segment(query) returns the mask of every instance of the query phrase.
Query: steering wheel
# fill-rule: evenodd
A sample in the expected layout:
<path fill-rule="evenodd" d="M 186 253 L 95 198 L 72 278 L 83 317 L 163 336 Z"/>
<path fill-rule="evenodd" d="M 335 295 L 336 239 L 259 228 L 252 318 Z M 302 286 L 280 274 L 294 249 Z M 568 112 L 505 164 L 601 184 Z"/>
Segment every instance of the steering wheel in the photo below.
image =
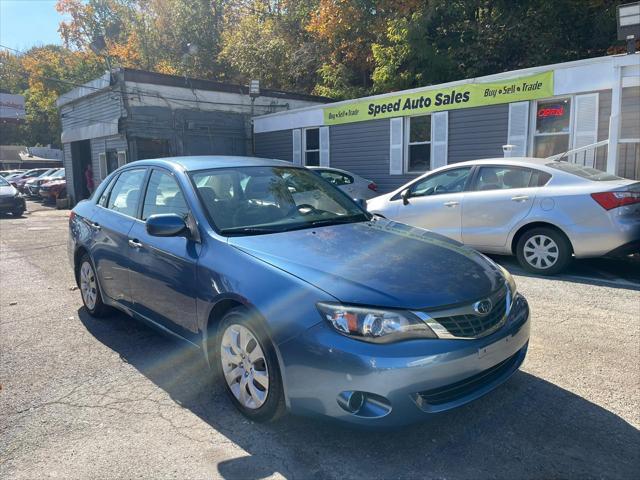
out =
<path fill-rule="evenodd" d="M 437 185 L 434 190 L 434 193 L 437 194 L 447 193 L 448 191 L 447 187 L 443 185 Z"/>

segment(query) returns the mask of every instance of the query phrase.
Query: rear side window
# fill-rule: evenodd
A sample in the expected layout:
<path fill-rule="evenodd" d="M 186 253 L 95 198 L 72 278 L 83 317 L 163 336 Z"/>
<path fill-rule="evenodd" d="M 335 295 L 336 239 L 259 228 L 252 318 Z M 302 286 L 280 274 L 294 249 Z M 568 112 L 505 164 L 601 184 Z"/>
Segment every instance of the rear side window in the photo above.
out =
<path fill-rule="evenodd" d="M 480 167 L 476 182 L 476 190 L 480 191 L 523 188 L 529 188 L 533 173 L 532 170 L 525 168 L 517 168 L 505 166 Z"/>
<path fill-rule="evenodd" d="M 326 180 L 330 183 L 337 186 L 346 185 L 352 184 L 354 180 L 349 176 L 338 172 L 326 170 L 319 171 L 320 176 Z"/>
<path fill-rule="evenodd" d="M 563 172 L 572 174 L 585 179 L 593 181 L 601 181 L 622 180 L 622 178 L 597 169 L 567 162 L 553 162 L 546 164 L 546 166 Z"/>
<path fill-rule="evenodd" d="M 532 174 L 531 179 L 529 185 L 531 187 L 537 187 L 546 185 L 551 178 L 552 177 L 549 173 L 537 170 L 532 170 Z"/>
<path fill-rule="evenodd" d="M 113 187 L 109 196 L 107 208 L 132 217 L 136 216 L 142 183 L 146 172 L 146 169 L 137 169 L 135 170 L 128 170 L 121 173 Z"/>

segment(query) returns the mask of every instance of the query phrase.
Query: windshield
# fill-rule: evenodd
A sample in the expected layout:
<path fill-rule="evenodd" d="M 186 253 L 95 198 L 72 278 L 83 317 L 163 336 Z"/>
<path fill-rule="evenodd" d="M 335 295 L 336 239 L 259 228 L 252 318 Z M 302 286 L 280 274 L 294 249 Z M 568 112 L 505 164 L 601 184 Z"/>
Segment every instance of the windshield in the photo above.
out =
<path fill-rule="evenodd" d="M 5 178 L 1 176 L 0 177 L 0 186 L 8 186 L 9 184 Z"/>
<path fill-rule="evenodd" d="M 548 167 L 578 176 L 585 179 L 593 181 L 601 181 L 622 180 L 622 178 L 597 169 L 567 162 L 554 162 L 546 164 Z"/>
<path fill-rule="evenodd" d="M 222 234 L 249 235 L 278 232 L 324 225 L 367 221 L 371 217 L 355 203 L 339 190 L 312 172 L 301 168 L 279 167 L 238 167 L 194 172 L 191 176 L 201 200 L 214 224 Z"/>
<path fill-rule="evenodd" d="M 65 176 L 65 169 L 63 168 L 64 169 L 60 169 L 49 176 L 53 179 L 64 178 Z"/>

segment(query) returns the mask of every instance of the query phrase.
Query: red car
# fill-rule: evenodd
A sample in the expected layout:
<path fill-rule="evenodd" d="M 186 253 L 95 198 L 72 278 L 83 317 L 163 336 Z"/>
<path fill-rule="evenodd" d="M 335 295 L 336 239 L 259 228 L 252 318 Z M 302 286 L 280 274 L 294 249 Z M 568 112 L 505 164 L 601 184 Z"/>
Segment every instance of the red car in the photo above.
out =
<path fill-rule="evenodd" d="M 63 177 L 41 184 L 39 190 L 39 195 L 45 202 L 49 201 L 54 202 L 59 198 L 66 198 L 66 179 Z"/>

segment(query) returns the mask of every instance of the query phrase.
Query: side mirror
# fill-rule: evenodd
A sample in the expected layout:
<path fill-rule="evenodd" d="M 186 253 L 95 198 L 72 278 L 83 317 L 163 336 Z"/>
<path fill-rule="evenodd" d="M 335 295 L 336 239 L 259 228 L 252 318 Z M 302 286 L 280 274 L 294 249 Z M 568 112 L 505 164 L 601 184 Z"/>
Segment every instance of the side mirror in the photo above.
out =
<path fill-rule="evenodd" d="M 367 209 L 367 202 L 366 200 L 361 198 L 354 199 L 354 200 L 362 209 L 366 211 Z"/>
<path fill-rule="evenodd" d="M 147 232 L 152 236 L 165 237 L 177 236 L 188 230 L 184 218 L 177 214 L 156 214 L 147 218 L 145 224 Z"/>
<path fill-rule="evenodd" d="M 411 196 L 410 189 L 408 188 L 401 192 L 401 197 L 403 200 L 403 204 L 405 205 L 409 204 L 409 201 L 408 200 Z"/>

